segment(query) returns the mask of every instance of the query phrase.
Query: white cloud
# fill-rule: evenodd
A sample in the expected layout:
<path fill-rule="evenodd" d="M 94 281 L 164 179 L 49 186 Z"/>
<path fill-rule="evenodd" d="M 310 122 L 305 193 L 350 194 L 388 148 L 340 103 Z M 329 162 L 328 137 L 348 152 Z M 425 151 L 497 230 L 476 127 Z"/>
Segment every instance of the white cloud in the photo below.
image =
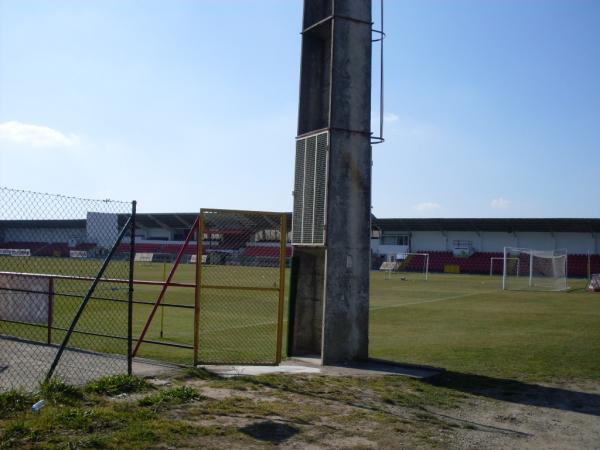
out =
<path fill-rule="evenodd" d="M 495 209 L 507 209 L 511 206 L 512 202 L 512 201 L 500 197 L 491 201 L 490 206 Z"/>
<path fill-rule="evenodd" d="M 73 147 L 80 143 L 79 138 L 73 134 L 64 134 L 49 127 L 24 123 L 16 121 L 9 121 L 0 124 L 0 143 L 4 142 L 24 146 L 40 148 Z"/>
<path fill-rule="evenodd" d="M 417 211 L 424 212 L 428 212 L 437 210 L 441 208 L 441 204 L 434 202 L 424 202 L 416 205 L 414 207 Z"/>

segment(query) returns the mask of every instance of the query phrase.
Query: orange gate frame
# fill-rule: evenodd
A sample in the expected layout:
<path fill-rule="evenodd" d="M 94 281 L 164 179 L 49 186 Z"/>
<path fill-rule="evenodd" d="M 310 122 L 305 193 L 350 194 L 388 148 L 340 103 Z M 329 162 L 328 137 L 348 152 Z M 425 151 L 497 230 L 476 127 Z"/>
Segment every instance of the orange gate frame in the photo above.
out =
<path fill-rule="evenodd" d="M 197 234 L 197 245 L 194 293 L 193 364 L 198 365 L 199 361 L 200 321 L 202 288 L 241 289 L 264 291 L 278 291 L 276 350 L 275 366 L 282 361 L 283 316 L 285 289 L 285 277 L 287 242 L 287 214 L 271 212 L 216 209 L 207 209 L 203 208 L 191 228 L 184 242 L 179 250 L 175 261 L 165 282 L 155 282 L 163 287 L 150 313 L 134 349 L 132 356 L 136 355 L 146 335 L 158 309 L 162 302 L 169 286 L 182 286 L 184 283 L 173 283 L 172 279 L 182 259 L 184 252 L 196 231 Z M 279 277 L 279 284 L 277 288 L 218 286 L 206 285 L 202 284 L 203 250 L 203 238 L 205 230 L 204 216 L 208 211 L 220 213 L 261 214 L 280 217 Z M 185 287 L 192 287 L 187 283 Z M 163 345 L 158 342 L 152 342 L 156 344 Z"/>

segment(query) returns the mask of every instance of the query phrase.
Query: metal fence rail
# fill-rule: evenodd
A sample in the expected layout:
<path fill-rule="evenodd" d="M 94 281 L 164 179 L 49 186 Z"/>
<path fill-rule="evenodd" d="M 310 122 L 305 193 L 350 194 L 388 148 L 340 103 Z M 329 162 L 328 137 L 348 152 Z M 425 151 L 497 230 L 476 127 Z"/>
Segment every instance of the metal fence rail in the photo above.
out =
<path fill-rule="evenodd" d="M 68 382 L 80 384 L 99 375 L 131 372 L 131 351 L 133 253 L 116 257 L 119 242 L 134 239 L 135 203 L 85 199 L 0 188 L 0 390 L 16 388 L 33 389 L 42 381 L 53 374 Z"/>
<path fill-rule="evenodd" d="M 291 248 L 287 248 L 287 215 L 278 213 L 220 210 L 202 210 L 168 267 L 164 265 L 163 280 L 150 282 L 158 288 L 152 292 L 157 297 L 152 304 L 134 300 L 136 329 L 134 355 L 186 364 L 248 363 L 275 364 L 281 360 L 284 297 L 287 258 Z M 152 263 L 139 271 L 156 275 L 157 263 Z"/>
<path fill-rule="evenodd" d="M 195 331 L 196 362 L 206 364 L 230 363 L 265 364 L 278 364 L 281 360 L 283 317 L 287 248 L 287 215 L 280 213 L 203 209 L 200 214 L 199 235 L 203 237 L 198 248 L 197 282 L 199 287 L 197 292 Z"/>

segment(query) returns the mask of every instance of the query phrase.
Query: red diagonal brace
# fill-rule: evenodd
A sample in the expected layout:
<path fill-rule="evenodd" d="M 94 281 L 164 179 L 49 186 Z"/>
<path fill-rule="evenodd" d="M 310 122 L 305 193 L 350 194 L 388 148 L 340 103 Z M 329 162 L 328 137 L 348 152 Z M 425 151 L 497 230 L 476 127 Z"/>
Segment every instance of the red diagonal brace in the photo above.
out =
<path fill-rule="evenodd" d="M 174 264 L 166 280 L 163 285 L 160 293 L 155 303 L 146 323 L 133 351 L 132 356 L 136 356 L 138 350 L 143 341 L 148 330 L 151 324 L 155 314 L 162 301 L 168 287 L 174 275 L 186 248 L 194 233 L 197 229 L 198 221 L 198 217 L 197 217 L 186 238 L 185 242 L 179 250 Z M 202 237 L 198 235 L 197 239 L 202 239 Z"/>

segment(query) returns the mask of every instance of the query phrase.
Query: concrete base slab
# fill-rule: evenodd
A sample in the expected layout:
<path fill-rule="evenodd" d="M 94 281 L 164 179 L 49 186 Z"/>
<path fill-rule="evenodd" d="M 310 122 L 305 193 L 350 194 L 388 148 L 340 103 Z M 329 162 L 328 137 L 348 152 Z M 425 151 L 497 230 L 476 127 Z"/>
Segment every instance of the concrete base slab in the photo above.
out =
<path fill-rule="evenodd" d="M 321 369 L 317 367 L 311 367 L 299 365 L 293 365 L 283 364 L 278 366 L 244 366 L 234 365 L 230 366 L 224 365 L 207 365 L 199 366 L 215 374 L 225 378 L 245 376 L 254 376 L 270 374 L 321 374 Z"/>
<path fill-rule="evenodd" d="M 348 376 L 372 376 L 395 375 L 421 379 L 429 378 L 444 372 L 444 369 L 431 367 L 402 364 L 381 360 L 372 359 L 364 361 L 358 361 L 346 364 L 330 365 L 323 366 L 320 357 L 303 357 L 301 358 L 293 358 L 285 362 L 288 364 L 306 366 L 320 366 L 323 374 L 327 375 Z"/>
<path fill-rule="evenodd" d="M 412 378 L 423 379 L 430 378 L 443 372 L 445 370 L 435 368 L 397 364 L 384 361 L 372 360 L 344 365 L 328 366 L 321 365 L 321 359 L 317 357 L 290 358 L 278 366 L 219 365 L 204 365 L 200 367 L 225 378 L 240 376 L 255 376 L 269 374 L 310 374 L 332 376 L 349 376 L 362 377 L 392 375 L 404 376 Z"/>

